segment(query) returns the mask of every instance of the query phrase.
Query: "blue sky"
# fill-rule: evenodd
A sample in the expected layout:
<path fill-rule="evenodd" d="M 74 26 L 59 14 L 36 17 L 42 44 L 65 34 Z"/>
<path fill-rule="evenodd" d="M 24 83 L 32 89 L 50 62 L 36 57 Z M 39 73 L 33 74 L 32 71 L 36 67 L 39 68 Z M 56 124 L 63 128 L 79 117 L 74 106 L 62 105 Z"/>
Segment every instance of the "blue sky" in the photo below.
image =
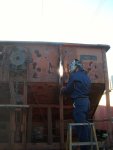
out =
<path fill-rule="evenodd" d="M 101 44 L 107 44 L 111 46 L 110 50 L 107 53 L 107 57 L 109 73 L 109 76 L 113 74 L 113 70 L 112 66 L 113 62 L 113 9 L 113 0 L 0 0 L 0 40 L 27 41 L 25 40 L 32 41 L 43 41 L 66 42 L 80 43 Z"/>

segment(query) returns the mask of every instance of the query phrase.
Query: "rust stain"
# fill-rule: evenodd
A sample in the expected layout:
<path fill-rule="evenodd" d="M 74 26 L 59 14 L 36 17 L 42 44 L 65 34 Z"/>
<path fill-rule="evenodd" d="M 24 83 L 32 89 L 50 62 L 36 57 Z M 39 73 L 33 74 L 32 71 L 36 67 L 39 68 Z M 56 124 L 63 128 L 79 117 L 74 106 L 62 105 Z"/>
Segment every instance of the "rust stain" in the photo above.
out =
<path fill-rule="evenodd" d="M 35 50 L 35 53 L 37 57 L 41 57 L 41 55 L 39 51 L 40 50 Z"/>
<path fill-rule="evenodd" d="M 41 72 L 41 68 L 38 67 L 37 70 L 39 72 Z"/>
<path fill-rule="evenodd" d="M 33 69 L 36 69 L 37 63 L 35 62 L 33 62 Z"/>
<path fill-rule="evenodd" d="M 48 73 L 52 73 L 52 69 L 53 67 L 50 61 L 49 63 L 49 68 Z"/>

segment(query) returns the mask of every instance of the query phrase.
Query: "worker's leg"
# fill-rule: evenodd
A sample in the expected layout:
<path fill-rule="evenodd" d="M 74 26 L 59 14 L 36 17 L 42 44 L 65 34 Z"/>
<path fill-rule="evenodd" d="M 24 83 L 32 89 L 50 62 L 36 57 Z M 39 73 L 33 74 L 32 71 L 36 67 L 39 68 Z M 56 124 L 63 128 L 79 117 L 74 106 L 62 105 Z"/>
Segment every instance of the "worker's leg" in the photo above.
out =
<path fill-rule="evenodd" d="M 87 126 L 76 126 L 76 131 L 80 142 L 85 142 L 90 141 L 90 127 L 86 125 Z M 74 115 L 76 118 L 76 123 L 86 123 L 88 122 L 86 121 L 83 122 L 82 116 L 83 117 L 84 117 L 84 113 L 80 112 L 81 111 L 77 112 L 75 110 L 75 115 Z M 85 150 L 84 148 L 83 150 Z"/>
<path fill-rule="evenodd" d="M 87 100 L 80 100 L 79 102 L 75 103 L 75 108 L 73 109 L 73 113 L 74 121 L 77 123 L 85 123 L 89 122 L 87 120 L 87 115 L 89 108 L 89 101 Z M 89 126 L 77 126 L 76 129 L 77 134 L 80 142 L 85 142 L 90 140 L 90 130 Z M 81 146 L 81 150 L 89 150 L 88 146 Z"/>

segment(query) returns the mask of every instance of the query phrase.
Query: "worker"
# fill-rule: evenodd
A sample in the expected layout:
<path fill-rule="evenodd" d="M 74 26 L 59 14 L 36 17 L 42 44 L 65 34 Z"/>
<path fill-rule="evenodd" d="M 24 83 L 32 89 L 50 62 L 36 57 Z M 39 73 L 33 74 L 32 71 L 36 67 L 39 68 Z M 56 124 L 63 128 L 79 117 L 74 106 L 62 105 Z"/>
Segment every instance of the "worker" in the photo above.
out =
<path fill-rule="evenodd" d="M 71 98 L 73 105 L 73 114 L 74 122 L 77 123 L 87 123 L 88 121 L 88 115 L 90 107 L 89 92 L 90 94 L 91 83 L 90 79 L 87 74 L 83 67 L 82 63 L 78 60 L 77 59 L 73 60 L 69 66 L 69 79 L 66 86 L 61 88 L 61 93 L 64 94 L 69 94 Z M 90 140 L 90 128 L 87 126 L 76 126 L 76 130 L 78 137 L 79 141 L 81 142 L 85 142 Z M 80 146 L 81 150 L 89 150 L 89 146 Z"/>

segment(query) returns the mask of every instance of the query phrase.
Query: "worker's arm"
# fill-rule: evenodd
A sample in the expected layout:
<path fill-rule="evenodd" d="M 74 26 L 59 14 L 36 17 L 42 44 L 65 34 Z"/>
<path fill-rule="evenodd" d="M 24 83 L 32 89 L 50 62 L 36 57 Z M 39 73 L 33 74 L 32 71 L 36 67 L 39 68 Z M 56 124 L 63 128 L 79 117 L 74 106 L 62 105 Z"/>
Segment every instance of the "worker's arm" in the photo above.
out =
<path fill-rule="evenodd" d="M 68 82 L 66 86 L 61 88 L 61 93 L 64 94 L 71 94 L 73 92 L 74 88 L 74 74 L 72 73 L 69 78 Z"/>

